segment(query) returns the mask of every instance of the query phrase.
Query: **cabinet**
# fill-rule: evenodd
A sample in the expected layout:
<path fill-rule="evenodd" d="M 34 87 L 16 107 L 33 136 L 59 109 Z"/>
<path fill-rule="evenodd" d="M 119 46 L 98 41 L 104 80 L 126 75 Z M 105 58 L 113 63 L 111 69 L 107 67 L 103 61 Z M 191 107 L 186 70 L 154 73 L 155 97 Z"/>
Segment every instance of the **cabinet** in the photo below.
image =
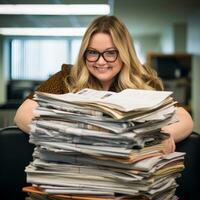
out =
<path fill-rule="evenodd" d="M 157 71 L 158 75 L 163 81 L 165 89 L 166 90 L 168 90 L 173 91 L 173 95 L 178 102 L 190 112 L 191 112 L 191 77 L 192 59 L 192 55 L 188 54 L 159 54 L 151 53 L 147 55 L 147 64 L 152 67 Z"/>

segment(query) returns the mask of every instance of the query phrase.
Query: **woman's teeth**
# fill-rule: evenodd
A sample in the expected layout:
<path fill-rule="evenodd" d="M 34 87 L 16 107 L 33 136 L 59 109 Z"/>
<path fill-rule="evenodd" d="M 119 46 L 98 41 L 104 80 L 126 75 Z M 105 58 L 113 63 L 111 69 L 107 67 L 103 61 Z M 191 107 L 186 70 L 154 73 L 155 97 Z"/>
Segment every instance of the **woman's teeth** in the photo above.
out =
<path fill-rule="evenodd" d="M 111 67 L 95 67 L 97 71 L 101 72 L 105 72 L 111 69 Z"/>

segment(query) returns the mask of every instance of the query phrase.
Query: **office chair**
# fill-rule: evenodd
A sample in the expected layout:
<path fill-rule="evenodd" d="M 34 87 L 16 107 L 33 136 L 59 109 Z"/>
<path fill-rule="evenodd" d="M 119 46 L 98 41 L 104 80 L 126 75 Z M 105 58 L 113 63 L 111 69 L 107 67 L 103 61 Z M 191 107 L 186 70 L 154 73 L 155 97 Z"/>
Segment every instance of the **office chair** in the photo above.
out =
<path fill-rule="evenodd" d="M 15 127 L 6 127 L 8 128 L 0 129 L 0 195 L 0 199 L 13 200 L 21 200 L 25 199 L 26 194 L 22 192 L 22 187 L 26 185 L 26 175 L 24 171 L 25 167 L 26 166 L 27 166 L 32 159 L 32 154 L 34 147 L 33 145 L 28 142 L 29 138 L 27 134 L 23 133 L 22 131 Z"/>
<path fill-rule="evenodd" d="M 189 137 L 182 141 L 176 144 L 176 151 L 185 152 L 186 152 L 184 165 L 185 163 L 185 168 L 182 173 L 181 177 L 177 179 L 177 184 L 178 182 L 179 186 L 176 191 L 177 196 L 182 200 L 194 199 L 199 196 L 200 192 L 200 158 L 199 154 L 200 150 L 200 134 L 193 132 Z"/>

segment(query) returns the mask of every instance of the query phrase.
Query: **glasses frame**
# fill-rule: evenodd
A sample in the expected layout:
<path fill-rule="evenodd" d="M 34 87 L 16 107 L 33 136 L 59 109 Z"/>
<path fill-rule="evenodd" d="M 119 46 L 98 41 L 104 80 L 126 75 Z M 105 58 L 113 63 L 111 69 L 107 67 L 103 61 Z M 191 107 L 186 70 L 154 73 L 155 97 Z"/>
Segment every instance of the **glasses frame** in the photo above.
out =
<path fill-rule="evenodd" d="M 116 49 L 108 50 L 101 52 L 98 51 L 94 49 L 87 49 L 84 54 L 85 59 L 89 62 L 96 62 L 100 59 L 101 55 L 105 61 L 111 63 L 115 62 L 117 60 L 119 53 L 120 52 Z M 98 54 L 98 56 L 96 60 L 94 61 L 88 60 L 87 57 L 87 52 L 90 51 L 96 51 Z M 110 52 L 111 51 L 115 51 L 116 52 L 116 56 L 115 60 L 111 61 L 109 61 L 105 58 L 104 54 L 108 52 Z"/>

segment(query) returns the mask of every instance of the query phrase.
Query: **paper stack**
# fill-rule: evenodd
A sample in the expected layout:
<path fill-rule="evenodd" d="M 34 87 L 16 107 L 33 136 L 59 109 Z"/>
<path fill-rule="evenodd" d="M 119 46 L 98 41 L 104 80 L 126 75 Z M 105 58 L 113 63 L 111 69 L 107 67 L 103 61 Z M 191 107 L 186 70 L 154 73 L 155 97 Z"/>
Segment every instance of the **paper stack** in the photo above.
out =
<path fill-rule="evenodd" d="M 23 190 L 29 193 L 31 199 L 35 200 L 46 199 L 94 199 L 98 200 L 119 199 L 151 199 L 162 200 L 175 199 L 175 192 L 177 185 L 175 180 L 183 169 L 184 153 L 176 152 L 166 155 L 161 142 L 169 137 L 168 134 L 160 133 L 160 128 L 166 125 L 177 121 L 175 114 L 175 102 L 171 97 L 172 92 L 160 91 L 152 91 L 132 89 L 128 89 L 118 93 L 105 91 L 99 91 L 88 89 L 84 89 L 77 93 L 71 93 L 59 95 L 37 92 L 34 98 L 39 103 L 39 107 L 35 111 L 35 120 L 31 123 L 30 142 L 36 145 L 33 156 L 33 162 L 26 169 L 28 183 L 32 183 L 33 187 L 27 187 Z"/>

